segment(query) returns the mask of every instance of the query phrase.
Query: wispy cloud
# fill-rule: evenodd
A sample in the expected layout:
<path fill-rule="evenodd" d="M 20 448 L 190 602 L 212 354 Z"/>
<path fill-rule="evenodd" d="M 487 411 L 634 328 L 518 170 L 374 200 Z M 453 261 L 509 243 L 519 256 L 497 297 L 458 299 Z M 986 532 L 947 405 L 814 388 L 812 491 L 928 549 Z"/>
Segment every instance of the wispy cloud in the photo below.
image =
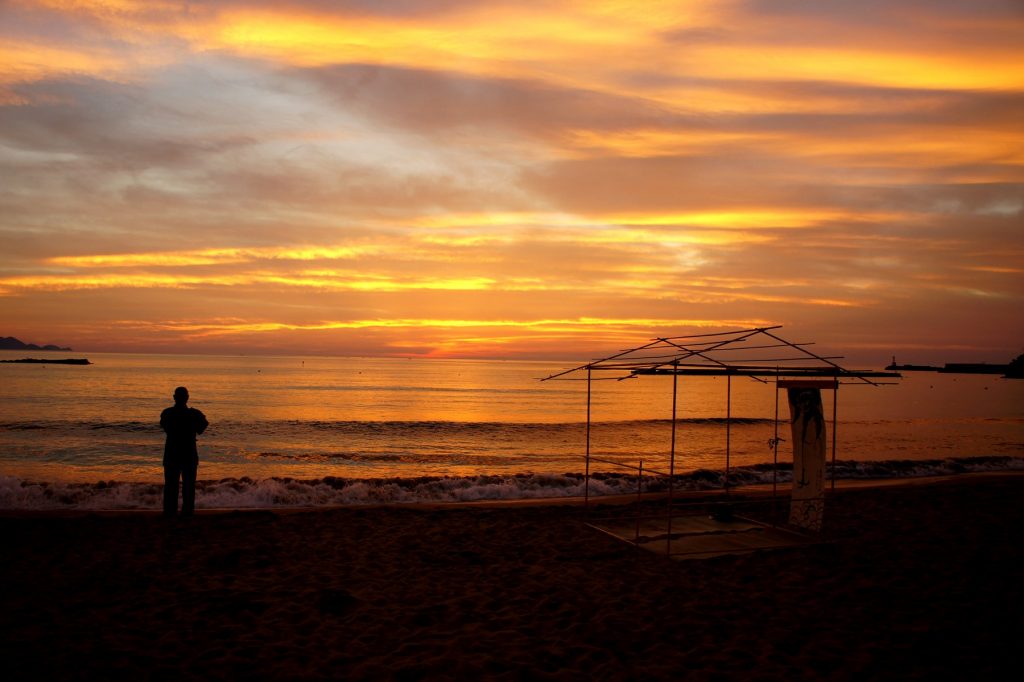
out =
<path fill-rule="evenodd" d="M 285 2 L 174 2 L 19 0 L 0 5 L 0 311 L 8 333 L 95 348 L 110 346 L 108 329 L 119 329 L 121 347 L 311 352 L 523 355 L 604 348 L 664 327 L 726 327 L 783 322 L 822 342 L 862 348 L 981 349 L 994 361 L 1019 353 L 1024 282 L 1024 131 L 1024 10 L 1013 0 L 812 3 L 764 0 L 624 3 L 442 1 L 438 3 L 296 0 Z"/>

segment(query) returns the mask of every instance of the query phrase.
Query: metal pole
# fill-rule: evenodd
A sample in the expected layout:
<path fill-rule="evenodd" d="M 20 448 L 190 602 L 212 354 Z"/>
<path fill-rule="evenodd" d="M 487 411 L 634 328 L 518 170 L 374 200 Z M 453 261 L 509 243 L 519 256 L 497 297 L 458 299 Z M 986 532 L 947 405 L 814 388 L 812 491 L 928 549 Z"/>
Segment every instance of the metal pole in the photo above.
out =
<path fill-rule="evenodd" d="M 725 483 L 725 490 L 727 496 L 729 492 L 730 466 L 731 444 L 731 373 L 727 377 L 727 411 L 726 434 L 726 460 Z"/>
<path fill-rule="evenodd" d="M 592 384 L 591 377 L 591 370 L 588 366 L 587 375 L 587 409 L 586 432 L 586 454 L 585 477 L 585 517 L 589 516 L 589 485 L 590 467 L 591 445 L 591 388 Z"/>
<path fill-rule="evenodd" d="M 642 483 L 643 462 L 641 459 L 638 466 L 637 481 L 637 504 L 636 519 L 635 542 L 635 546 L 639 548 L 639 542 L 641 518 L 641 505 Z"/>
<path fill-rule="evenodd" d="M 839 380 L 837 376 L 834 387 L 833 406 L 832 429 L 831 478 L 831 489 L 834 493 L 835 487 L 836 465 L 837 419 L 837 412 L 838 392 Z"/>
<path fill-rule="evenodd" d="M 775 405 L 774 426 L 773 449 L 773 466 L 772 497 L 773 523 L 778 524 L 777 503 L 778 454 L 779 432 L 779 371 L 777 367 L 776 373 L 775 390 Z"/>
<path fill-rule="evenodd" d="M 674 474 L 674 466 L 676 450 L 677 422 L 677 396 L 678 374 L 673 372 L 672 420 L 671 428 L 670 466 L 669 477 L 668 514 L 666 545 L 666 555 L 670 554 L 671 548 L 671 540 L 673 508 Z"/>

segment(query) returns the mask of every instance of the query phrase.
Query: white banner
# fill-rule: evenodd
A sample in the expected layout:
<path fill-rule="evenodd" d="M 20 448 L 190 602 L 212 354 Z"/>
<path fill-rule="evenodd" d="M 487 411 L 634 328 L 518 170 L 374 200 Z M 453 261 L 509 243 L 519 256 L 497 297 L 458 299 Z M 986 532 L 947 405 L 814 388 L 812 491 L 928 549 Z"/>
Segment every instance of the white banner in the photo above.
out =
<path fill-rule="evenodd" d="M 814 531 L 821 531 L 824 507 L 823 500 L 826 441 L 826 428 L 820 389 L 808 387 L 791 387 L 787 389 L 791 416 L 793 451 L 793 485 L 791 499 L 790 523 Z"/>

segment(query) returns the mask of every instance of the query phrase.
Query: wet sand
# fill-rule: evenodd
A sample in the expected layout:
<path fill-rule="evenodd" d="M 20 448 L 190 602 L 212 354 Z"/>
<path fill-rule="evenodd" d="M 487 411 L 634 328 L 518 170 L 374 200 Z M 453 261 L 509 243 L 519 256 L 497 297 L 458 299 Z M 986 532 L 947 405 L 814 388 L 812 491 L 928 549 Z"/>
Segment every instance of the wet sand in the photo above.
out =
<path fill-rule="evenodd" d="M 352 508 L 286 513 L 268 511 L 202 514 L 187 522 L 168 522 L 153 514 L 6 514 L 0 518 L 5 550 L 0 570 L 3 669 L 6 679 L 500 679 L 669 679 L 726 680 L 1001 679 L 1016 669 L 1024 608 L 1022 595 L 1024 476 L 964 476 L 925 484 L 843 488 L 829 497 L 823 545 L 694 561 L 671 561 L 583 527 L 579 505 L 536 505 Z"/>

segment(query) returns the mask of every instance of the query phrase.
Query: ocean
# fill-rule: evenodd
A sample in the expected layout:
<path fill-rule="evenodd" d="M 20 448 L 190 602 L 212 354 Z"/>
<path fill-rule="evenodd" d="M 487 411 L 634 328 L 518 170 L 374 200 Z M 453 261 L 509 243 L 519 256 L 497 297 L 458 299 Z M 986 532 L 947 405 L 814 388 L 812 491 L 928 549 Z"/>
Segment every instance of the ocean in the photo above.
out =
<path fill-rule="evenodd" d="M 163 436 L 157 421 L 177 385 L 185 385 L 212 425 L 201 438 L 197 508 L 306 506 L 361 503 L 553 497 L 581 494 L 584 465 L 587 382 L 538 380 L 575 363 L 418 359 L 116 354 L 93 353 L 90 366 L 0 364 L 0 508 L 159 509 Z M 1024 468 L 1024 382 L 983 375 L 908 373 L 893 386 L 844 385 L 838 390 L 836 477 L 889 477 Z M 783 392 L 776 408 L 775 386 L 744 378 L 733 378 L 731 418 L 727 426 L 726 378 L 685 378 L 679 381 L 676 462 L 683 486 L 706 487 L 722 484 L 728 439 L 730 480 L 735 483 L 767 481 L 774 475 L 771 439 L 780 436 L 778 480 L 788 481 L 788 406 Z M 671 378 L 648 377 L 623 381 L 597 381 L 592 384 L 592 456 L 607 461 L 667 471 L 671 436 Z M 590 493 L 612 494 L 636 489 L 631 470 L 595 461 Z M 833 393 L 824 391 L 825 415 L 831 418 Z M 4 352 L 0 359 L 24 357 L 24 352 Z"/>

